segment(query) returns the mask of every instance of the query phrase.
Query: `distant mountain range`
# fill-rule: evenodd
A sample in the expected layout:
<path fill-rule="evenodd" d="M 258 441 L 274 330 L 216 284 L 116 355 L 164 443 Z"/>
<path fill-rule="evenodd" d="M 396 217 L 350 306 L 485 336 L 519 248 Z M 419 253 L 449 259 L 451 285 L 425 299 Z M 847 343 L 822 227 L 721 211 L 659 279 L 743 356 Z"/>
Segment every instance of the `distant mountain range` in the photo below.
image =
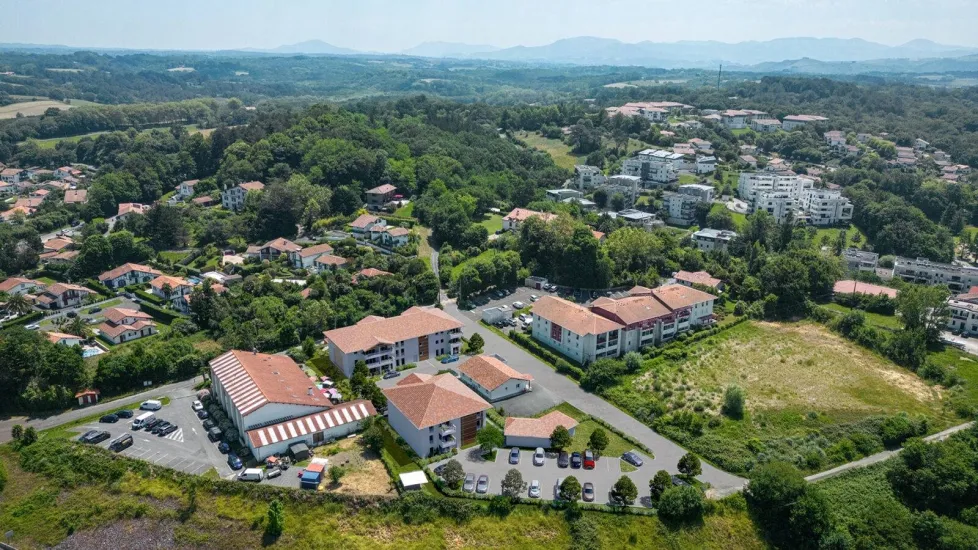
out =
<path fill-rule="evenodd" d="M 474 56 L 478 56 L 478 54 L 489 54 L 497 51 L 501 48 L 487 45 L 477 45 L 460 43 L 433 41 L 435 42 L 425 42 L 414 47 L 398 52 L 404 55 L 421 57 L 454 58 Z"/>

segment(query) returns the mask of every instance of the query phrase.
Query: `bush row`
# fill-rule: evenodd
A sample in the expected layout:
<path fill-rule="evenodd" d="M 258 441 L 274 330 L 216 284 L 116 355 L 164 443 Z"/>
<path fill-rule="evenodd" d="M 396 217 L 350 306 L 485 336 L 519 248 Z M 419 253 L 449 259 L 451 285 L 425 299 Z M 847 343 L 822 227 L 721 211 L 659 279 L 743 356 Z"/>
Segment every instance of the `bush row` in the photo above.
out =
<path fill-rule="evenodd" d="M 137 289 L 133 291 L 135 295 L 146 302 L 153 304 L 160 305 L 164 305 L 164 301 L 160 298 L 144 290 L 140 289 Z"/>
<path fill-rule="evenodd" d="M 110 289 L 99 281 L 93 278 L 89 278 L 84 282 L 84 286 L 102 295 L 107 297 L 116 295 L 114 291 Z"/>
<path fill-rule="evenodd" d="M 0 330 L 15 326 L 28 324 L 44 317 L 44 313 L 40 311 L 33 311 L 33 312 L 6 322 L 0 325 Z"/>
<path fill-rule="evenodd" d="M 141 310 L 148 314 L 158 321 L 168 324 L 177 319 L 184 318 L 183 315 L 171 310 L 166 310 L 149 303 L 141 303 Z"/>
<path fill-rule="evenodd" d="M 545 346 L 541 344 L 525 334 L 511 329 L 508 334 L 509 339 L 516 343 L 534 355 L 553 366 L 559 373 L 567 375 L 578 381 L 584 376 L 584 370 L 579 367 L 574 365 L 567 360 Z"/>

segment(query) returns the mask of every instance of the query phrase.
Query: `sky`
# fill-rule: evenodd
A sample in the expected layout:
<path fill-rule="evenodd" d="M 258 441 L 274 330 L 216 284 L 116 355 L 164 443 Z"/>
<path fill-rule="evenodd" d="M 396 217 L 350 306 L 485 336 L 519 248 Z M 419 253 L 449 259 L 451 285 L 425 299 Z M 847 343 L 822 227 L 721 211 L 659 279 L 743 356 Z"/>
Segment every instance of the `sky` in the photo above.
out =
<path fill-rule="evenodd" d="M 540 45 L 575 36 L 598 36 L 630 42 L 649 41 L 710 40 L 730 42 L 804 36 L 817 37 L 861 38 L 893 46 L 920 37 L 953 45 L 978 46 L 978 0 L 697 0 L 689 3 L 672 0 L 119 0 L 0 0 L 4 23 L 0 43 L 60 44 L 79 47 L 206 50 L 274 47 L 313 39 L 363 51 L 397 52 L 427 41 L 461 42 L 502 47 Z"/>

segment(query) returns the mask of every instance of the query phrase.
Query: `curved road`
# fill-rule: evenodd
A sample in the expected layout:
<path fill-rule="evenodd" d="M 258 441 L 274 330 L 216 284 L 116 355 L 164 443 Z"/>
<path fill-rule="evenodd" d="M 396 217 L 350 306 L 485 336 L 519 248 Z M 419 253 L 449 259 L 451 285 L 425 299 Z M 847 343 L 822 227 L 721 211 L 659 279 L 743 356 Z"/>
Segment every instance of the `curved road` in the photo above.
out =
<path fill-rule="evenodd" d="M 486 353 L 494 353 L 503 357 L 507 363 L 518 371 L 531 374 L 542 386 L 587 414 L 597 417 L 635 438 L 651 449 L 655 456 L 643 469 L 651 474 L 659 470 L 665 470 L 674 474 L 678 473 L 677 465 L 679 460 L 688 451 L 598 396 L 582 389 L 576 384 L 515 344 L 482 326 L 470 317 L 460 311 L 454 302 L 445 302 L 444 310 L 463 323 L 466 337 L 477 331 L 484 337 Z M 714 496 L 725 496 L 742 489 L 747 480 L 719 469 L 705 462 L 701 465 L 704 472 L 697 478 L 712 485 Z"/>

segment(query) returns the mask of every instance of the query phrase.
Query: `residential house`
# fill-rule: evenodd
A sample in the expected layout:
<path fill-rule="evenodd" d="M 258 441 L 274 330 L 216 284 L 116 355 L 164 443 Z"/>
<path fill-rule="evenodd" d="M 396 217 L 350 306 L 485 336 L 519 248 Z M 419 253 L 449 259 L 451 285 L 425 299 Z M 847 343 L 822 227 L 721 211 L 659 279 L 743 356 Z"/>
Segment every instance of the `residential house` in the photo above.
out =
<path fill-rule="evenodd" d="M 587 165 L 575 165 L 574 170 L 574 176 L 573 181 L 576 189 L 583 191 L 604 185 L 606 178 L 599 167 Z"/>
<path fill-rule="evenodd" d="M 374 231 L 378 226 L 382 227 L 386 227 L 387 223 L 385 219 L 369 214 L 362 214 L 349 224 L 350 229 L 355 238 L 363 240 L 369 239 L 371 231 Z"/>
<path fill-rule="evenodd" d="M 978 285 L 978 268 L 930 261 L 925 258 L 912 259 L 897 256 L 895 260 L 892 275 L 911 283 L 931 285 L 947 285 L 952 292 L 962 292 L 970 287 Z"/>
<path fill-rule="evenodd" d="M 338 256 L 330 255 L 324 255 L 316 258 L 314 261 L 314 270 L 318 272 L 326 270 L 333 271 L 340 268 L 344 268 L 349 263 L 347 259 Z"/>
<path fill-rule="evenodd" d="M 352 278 L 351 282 L 355 284 L 362 279 L 368 279 L 372 278 L 385 276 L 389 276 L 393 275 L 392 273 L 372 267 L 363 269 L 356 273 Z"/>
<path fill-rule="evenodd" d="M 88 191 L 84 189 L 79 190 L 77 189 L 70 189 L 65 191 L 64 198 L 64 204 L 86 204 L 88 199 L 87 200 L 87 195 Z"/>
<path fill-rule="evenodd" d="M 807 125 L 827 121 L 828 119 L 822 116 L 801 114 L 802 115 L 789 115 L 784 117 L 782 123 L 782 129 L 786 131 L 791 131 L 797 128 Z"/>
<path fill-rule="evenodd" d="M 82 176 L 83 172 L 79 169 L 69 166 L 64 166 L 56 169 L 53 173 L 53 177 L 57 179 L 72 178 L 78 178 Z"/>
<path fill-rule="evenodd" d="M 699 138 L 693 138 L 688 141 L 696 150 L 706 152 L 712 153 L 712 142 Z"/>
<path fill-rule="evenodd" d="M 118 205 L 117 215 L 115 217 L 116 221 L 125 219 L 133 215 L 144 215 L 152 206 L 138 203 L 122 203 Z"/>
<path fill-rule="evenodd" d="M 192 301 L 193 293 L 191 290 L 191 292 L 183 295 L 174 300 L 173 303 L 174 308 L 184 314 L 189 314 L 191 310 L 190 307 Z M 228 289 L 223 284 L 217 283 L 211 284 L 211 289 L 216 295 L 220 295 L 226 293 Z"/>
<path fill-rule="evenodd" d="M 258 181 L 252 181 L 243 183 L 226 190 L 221 193 L 222 206 L 228 210 L 239 211 L 243 209 L 245 205 L 245 200 L 248 193 L 252 191 L 256 192 L 260 192 L 264 189 L 265 185 Z"/>
<path fill-rule="evenodd" d="M 496 357 L 488 355 L 480 355 L 467 360 L 459 369 L 459 379 L 478 393 L 481 397 L 490 402 L 494 402 L 521 394 L 531 390 L 532 375 L 520 373 Z"/>
<path fill-rule="evenodd" d="M 302 249 L 301 246 L 285 238 L 276 238 L 262 245 L 253 246 L 249 246 L 245 253 L 246 257 L 256 258 L 261 261 L 266 260 L 273 260 L 284 254 L 289 257 L 291 262 L 295 265 L 291 255 L 299 253 Z"/>
<path fill-rule="evenodd" d="M 195 186 L 200 182 L 197 178 L 192 180 L 187 180 L 180 183 L 177 188 L 176 197 L 181 200 L 184 200 L 193 196 L 195 192 L 194 190 Z"/>
<path fill-rule="evenodd" d="M 757 168 L 757 159 L 750 155 L 741 155 L 739 158 L 740 162 L 749 166 L 750 168 L 755 169 Z"/>
<path fill-rule="evenodd" d="M 18 205 L 15 206 L 0 213 L 0 219 L 8 223 L 14 223 L 21 217 L 25 218 L 33 215 L 36 209 Z"/>
<path fill-rule="evenodd" d="M 693 242 L 699 250 L 706 252 L 714 250 L 727 251 L 730 242 L 737 237 L 737 233 L 727 230 L 721 230 L 705 228 L 693 233 L 692 238 Z"/>
<path fill-rule="evenodd" d="M 152 294 L 163 300 L 170 302 L 175 305 L 182 297 L 191 293 L 193 289 L 193 285 L 183 278 L 163 275 L 153 279 L 150 283 L 150 289 Z"/>
<path fill-rule="evenodd" d="M 46 288 L 37 298 L 37 306 L 46 309 L 61 309 L 69 307 L 77 307 L 82 305 L 86 297 L 95 293 L 91 290 L 81 286 L 65 283 L 55 283 Z"/>
<path fill-rule="evenodd" d="M 750 128 L 759 133 L 774 133 L 781 129 L 781 122 L 776 119 L 770 118 L 756 118 L 751 121 Z"/>
<path fill-rule="evenodd" d="M 353 371 L 356 361 L 363 360 L 374 375 L 406 364 L 446 355 L 456 355 L 460 352 L 462 323 L 440 309 L 431 307 L 412 307 L 396 317 L 385 318 L 377 316 L 368 316 L 354 325 L 324 332 L 331 361 L 349 377 Z"/>
<path fill-rule="evenodd" d="M 708 272 L 704 271 L 690 272 L 682 270 L 675 273 L 674 277 L 677 283 L 685 286 L 692 287 L 695 285 L 700 285 L 711 288 L 717 291 L 722 290 L 723 286 L 723 282 L 719 279 L 712 277 Z"/>
<path fill-rule="evenodd" d="M 366 191 L 367 207 L 372 210 L 380 210 L 393 200 L 397 188 L 393 185 L 389 184 L 384 184 Z"/>
<path fill-rule="evenodd" d="M 114 344 L 119 344 L 153 335 L 158 332 L 156 324 L 151 316 L 141 311 L 125 308 L 108 308 L 102 313 L 106 320 L 97 327 L 102 337 Z"/>
<path fill-rule="evenodd" d="M 387 226 L 384 230 L 372 234 L 373 240 L 382 246 L 388 248 L 397 248 L 408 244 L 410 237 L 410 230 L 406 228 L 402 227 Z"/>
<path fill-rule="evenodd" d="M 62 345 L 70 347 L 80 346 L 84 338 L 76 335 L 58 332 L 43 332 L 45 338 L 50 342 L 57 345 Z"/>
<path fill-rule="evenodd" d="M 290 250 L 287 252 L 289 260 L 292 266 L 297 269 L 310 269 L 314 268 L 316 259 L 325 255 L 330 255 L 333 251 L 333 247 L 328 244 L 321 244 L 308 247 L 295 250 Z"/>
<path fill-rule="evenodd" d="M 663 226 L 663 222 L 657 218 L 655 214 L 650 213 L 634 209 L 627 209 L 617 212 L 610 212 L 606 214 L 613 219 L 621 219 L 629 225 L 649 230 Z"/>
<path fill-rule="evenodd" d="M 505 421 L 504 432 L 506 447 L 538 448 L 552 449 L 551 435 L 557 427 L 561 426 L 567 430 L 572 437 L 575 433 L 578 422 L 574 418 L 558 410 L 554 410 L 538 418 L 512 417 L 507 417 Z"/>
<path fill-rule="evenodd" d="M 229 419 L 241 436 L 242 442 L 259 462 L 272 455 L 285 455 L 294 445 L 301 444 L 307 447 L 319 446 L 344 437 L 359 430 L 364 420 L 377 414 L 370 401 L 361 400 L 335 405 L 292 359 L 287 356 L 232 350 L 209 362 L 212 383 L 211 396 L 227 411 Z"/>
<path fill-rule="evenodd" d="M 849 271 L 862 271 L 875 272 L 878 264 L 879 255 L 877 253 L 850 248 L 846 248 L 842 253 L 843 259 L 846 263 Z"/>
<path fill-rule="evenodd" d="M 162 275 L 160 271 L 141 264 L 128 263 L 103 273 L 98 278 L 99 282 L 112 289 L 118 289 L 132 285 L 145 284 Z"/>
<path fill-rule="evenodd" d="M 0 291 L 10 296 L 17 295 L 33 294 L 44 290 L 46 284 L 39 281 L 17 277 L 10 277 L 0 283 Z"/>
<path fill-rule="evenodd" d="M 532 217 L 537 217 L 545 222 L 549 222 L 557 218 L 556 214 L 540 212 L 521 208 L 515 208 L 503 218 L 503 231 L 518 230 L 520 225 L 526 220 Z"/>
<path fill-rule="evenodd" d="M 846 145 L 846 135 L 842 131 L 834 130 L 823 133 L 823 136 L 826 143 L 831 147 L 838 150 Z"/>
<path fill-rule="evenodd" d="M 559 189 L 551 189 L 546 192 L 547 199 L 555 201 L 562 201 L 569 198 L 576 198 L 578 199 L 583 198 L 584 194 L 582 192 L 575 189 L 565 188 Z"/>
<path fill-rule="evenodd" d="M 695 170 L 697 174 L 705 174 L 714 172 L 717 164 L 717 159 L 713 156 L 697 156 L 696 161 Z"/>
<path fill-rule="evenodd" d="M 22 180 L 26 180 L 28 177 L 25 170 L 18 168 L 4 168 L 0 173 L 0 181 L 10 184 L 19 184 Z"/>
<path fill-rule="evenodd" d="M 722 124 L 729 129 L 742 129 L 747 127 L 747 120 L 749 113 L 745 111 L 729 109 L 720 113 L 721 121 Z"/>
<path fill-rule="evenodd" d="M 204 195 L 205 196 L 198 197 L 191 200 L 191 204 L 204 208 L 212 207 L 217 205 L 217 200 L 210 196 Z"/>
<path fill-rule="evenodd" d="M 431 375 L 414 373 L 409 375 L 392 387 L 382 390 L 388 402 L 388 423 L 418 455 L 424 457 L 443 454 L 475 442 L 477 432 L 486 424 L 485 411 L 492 406 L 450 374 Z"/>

